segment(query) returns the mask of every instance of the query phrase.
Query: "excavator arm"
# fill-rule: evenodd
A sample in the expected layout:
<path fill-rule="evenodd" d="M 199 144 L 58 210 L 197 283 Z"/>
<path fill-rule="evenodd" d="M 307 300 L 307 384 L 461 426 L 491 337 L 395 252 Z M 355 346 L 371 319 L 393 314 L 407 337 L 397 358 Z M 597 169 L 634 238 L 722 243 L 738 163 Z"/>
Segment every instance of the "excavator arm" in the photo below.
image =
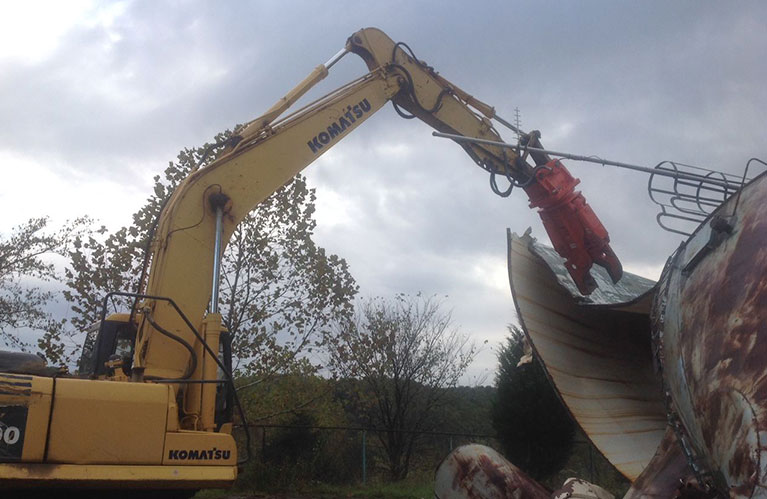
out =
<path fill-rule="evenodd" d="M 13 422 L 9 448 L 0 447 L 0 485 L 56 484 L 69 486 L 190 488 L 227 485 L 236 477 L 236 448 L 229 423 L 215 416 L 219 367 L 219 346 L 227 350 L 222 319 L 217 307 L 220 257 L 237 224 L 257 205 L 391 101 L 401 116 L 418 118 L 439 131 L 486 142 L 457 141 L 470 157 L 493 176 L 502 176 L 525 189 L 580 289 L 587 294 L 593 287 L 588 271 L 593 262 L 607 267 L 614 280 L 620 278 L 620 264 L 610 250 L 607 233 L 574 187 L 577 183 L 561 164 L 538 153 L 525 153 L 524 145 L 540 146 L 537 133 L 523 135 L 518 151 L 504 147 L 492 120 L 508 125 L 488 106 L 452 84 L 419 59 L 403 44 L 394 42 L 378 29 L 366 28 L 350 36 L 343 51 L 318 68 L 263 115 L 239 130 L 216 161 L 190 174 L 175 191 L 161 213 L 151 244 L 149 274 L 133 311 L 102 320 L 91 375 L 99 380 L 47 377 L 28 370 L 4 370 L 0 377 L 7 393 L 0 393 L 0 422 Z M 326 76 L 330 68 L 346 53 L 358 54 L 368 66 L 370 72 L 291 113 L 296 101 Z M 127 339 L 132 341 L 133 363 L 125 363 L 114 350 Z"/>
<path fill-rule="evenodd" d="M 369 28 L 355 33 L 348 39 L 345 50 L 362 57 L 371 72 L 280 119 L 296 100 L 323 78 L 341 55 L 319 67 L 266 113 L 243 128 L 227 152 L 212 164 L 190 175 L 176 190 L 162 214 L 152 248 L 152 261 L 146 294 L 172 298 L 187 317 L 201 318 L 209 305 L 215 260 L 223 248 L 215 246 L 216 208 L 223 210 L 222 239 L 225 244 L 242 218 L 259 203 L 337 143 L 391 100 L 402 116 L 420 118 L 438 131 L 491 141 L 503 141 L 490 120 L 496 118 L 494 109 L 452 84 L 415 56 L 406 45 L 394 42 L 380 30 Z M 568 266 L 580 289 L 587 294 L 593 287 L 588 271 L 592 262 L 606 265 L 616 281 L 620 276 L 620 265 L 610 251 L 606 232 L 583 199 L 573 188 L 577 183 L 560 163 L 538 155 L 530 155 L 539 165 L 531 165 L 514 150 L 487 143 L 458 142 L 473 160 L 493 175 L 500 175 L 525 188 L 531 199 L 531 205 L 540 208 L 544 223 L 560 253 L 572 264 Z M 167 379 L 182 377 L 189 364 L 188 353 L 166 335 L 160 335 L 146 318 L 192 343 L 195 339 L 175 309 L 166 302 L 147 300 L 142 303 L 138 316 L 142 326 L 139 330 L 133 364 L 134 376 Z M 523 138 L 539 146 L 536 133 Z M 202 361 L 197 369 L 205 369 Z"/>

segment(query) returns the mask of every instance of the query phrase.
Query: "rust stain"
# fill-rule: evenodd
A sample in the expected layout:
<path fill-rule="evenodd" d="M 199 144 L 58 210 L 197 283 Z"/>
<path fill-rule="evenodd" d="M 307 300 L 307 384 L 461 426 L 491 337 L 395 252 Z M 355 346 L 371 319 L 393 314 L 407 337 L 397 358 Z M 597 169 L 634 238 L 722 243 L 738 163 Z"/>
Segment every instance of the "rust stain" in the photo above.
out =
<path fill-rule="evenodd" d="M 467 499 L 475 498 L 490 499 L 517 499 L 521 498 L 538 499 L 548 499 L 550 495 L 549 491 L 533 480 L 491 448 L 474 443 L 456 448 L 439 466 L 435 475 L 435 496 L 444 499 L 462 498 Z"/>
<path fill-rule="evenodd" d="M 514 492 L 519 488 L 520 488 L 518 483 L 516 483 L 516 476 L 507 474 L 500 470 L 500 464 L 492 461 L 486 454 L 479 455 L 479 467 L 484 474 L 487 481 L 491 488 L 494 488 L 499 491 L 505 491 L 507 495 Z"/>
<path fill-rule="evenodd" d="M 459 490 L 462 486 L 462 484 L 471 482 L 476 474 L 479 470 L 469 458 L 463 457 L 463 455 L 459 453 L 454 453 L 452 456 L 456 466 L 452 487 L 455 490 Z"/>

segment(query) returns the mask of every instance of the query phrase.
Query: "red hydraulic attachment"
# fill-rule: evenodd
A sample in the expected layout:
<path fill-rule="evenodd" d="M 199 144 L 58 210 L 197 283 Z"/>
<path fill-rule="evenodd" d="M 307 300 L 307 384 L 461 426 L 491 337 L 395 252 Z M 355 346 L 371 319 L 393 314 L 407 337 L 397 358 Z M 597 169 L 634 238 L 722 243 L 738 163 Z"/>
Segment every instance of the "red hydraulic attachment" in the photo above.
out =
<path fill-rule="evenodd" d="M 581 193 L 573 189 L 581 181 L 573 177 L 559 160 L 551 160 L 535 169 L 535 180 L 524 188 L 529 197 L 530 207 L 539 207 L 539 214 L 555 249 L 565 260 L 567 269 L 582 294 L 588 295 L 598 286 L 589 272 L 594 263 L 605 268 L 614 284 L 622 277 L 622 265 L 610 247 L 608 233 Z"/>

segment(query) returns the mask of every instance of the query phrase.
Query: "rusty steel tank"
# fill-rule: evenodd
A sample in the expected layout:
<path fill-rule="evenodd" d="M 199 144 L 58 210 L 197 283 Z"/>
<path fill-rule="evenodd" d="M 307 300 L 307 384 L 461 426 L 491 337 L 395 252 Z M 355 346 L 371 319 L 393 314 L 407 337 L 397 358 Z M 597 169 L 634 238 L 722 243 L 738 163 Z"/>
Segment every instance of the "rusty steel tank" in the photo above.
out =
<path fill-rule="evenodd" d="M 471 444 L 457 447 L 439 465 L 435 474 L 435 499 L 548 499 L 552 496 L 549 491 L 507 460 L 492 448 L 477 444 Z"/>
<path fill-rule="evenodd" d="M 737 497 L 767 497 L 767 174 L 762 174 L 721 205 L 668 260 L 655 295 L 652 314 L 653 346 L 662 377 L 667 410 L 681 447 L 698 479 L 724 496 Z"/>

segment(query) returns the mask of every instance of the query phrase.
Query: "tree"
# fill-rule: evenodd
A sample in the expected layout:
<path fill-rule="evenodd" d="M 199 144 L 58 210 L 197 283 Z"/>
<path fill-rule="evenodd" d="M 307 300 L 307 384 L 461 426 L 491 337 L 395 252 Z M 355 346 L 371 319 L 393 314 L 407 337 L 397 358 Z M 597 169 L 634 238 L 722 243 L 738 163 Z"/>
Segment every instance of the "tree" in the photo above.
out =
<path fill-rule="evenodd" d="M 302 375 L 279 375 L 268 383 L 259 384 L 253 396 L 246 401 L 246 410 L 254 414 L 265 412 L 266 407 L 270 414 L 249 419 L 251 424 L 266 425 L 255 434 L 261 437 L 261 455 L 249 463 L 240 483 L 249 483 L 256 490 L 275 488 L 295 488 L 301 484 L 319 481 L 333 483 L 348 483 L 359 478 L 359 467 L 350 465 L 358 460 L 360 451 L 358 435 L 344 431 L 321 430 L 316 426 L 335 427 L 349 426 L 343 401 L 333 397 L 334 380 L 322 376 Z M 269 425 L 285 425 L 286 427 L 269 427 Z"/>
<path fill-rule="evenodd" d="M 54 291 L 44 289 L 47 283 L 57 280 L 58 276 L 54 265 L 49 257 L 54 254 L 64 254 L 67 250 L 67 245 L 73 237 L 82 233 L 89 221 L 86 217 L 67 223 L 55 232 L 47 231 L 49 223 L 48 218 L 33 218 L 13 229 L 7 238 L 0 237 L 0 342 L 12 348 L 28 351 L 33 345 L 21 336 L 24 331 L 37 334 L 42 333 L 37 342 L 38 349 L 52 362 L 62 361 L 63 347 L 58 340 L 63 323 L 53 317 L 48 308 L 54 297 Z"/>
<path fill-rule="evenodd" d="M 344 260 L 335 255 L 329 255 L 313 242 L 315 192 L 306 185 L 305 178 L 299 175 L 259 205 L 237 228 L 225 252 L 222 265 L 221 310 L 226 325 L 233 336 L 233 350 L 239 374 L 249 376 L 252 384 L 261 383 L 277 372 L 311 372 L 318 366 L 306 356 L 326 337 L 320 333 L 335 321 L 352 313 L 352 300 L 358 289 Z M 155 176 L 153 193 L 144 206 L 133 215 L 133 224 L 109 234 L 105 229 L 79 240 L 71 254 L 71 267 L 67 272 L 68 298 L 76 315 L 72 322 L 81 329 L 99 318 L 104 294 L 114 290 L 139 291 L 146 249 L 153 225 L 168 198 L 183 179 L 196 168 L 203 168 L 222 152 L 231 132 L 216 135 L 214 143 L 181 151 L 175 162 L 171 162 L 162 176 Z M 114 308 L 126 309 L 131 303 L 115 300 Z"/>
<path fill-rule="evenodd" d="M 456 386 L 476 354 L 476 347 L 452 325 L 450 314 L 441 311 L 441 304 L 437 299 L 399 294 L 393 300 L 371 299 L 363 303 L 354 317 L 340 322 L 331 346 L 331 364 L 341 376 L 359 378 L 369 394 L 359 394 L 359 399 L 372 398 L 373 408 L 367 415 L 366 424 L 386 430 L 377 434 L 386 456 L 388 470 L 393 480 L 404 479 L 408 474 L 411 457 L 419 437 L 418 432 L 434 430 L 435 412 L 445 403 L 445 396 L 449 388 Z"/>
<path fill-rule="evenodd" d="M 497 397 L 492 409 L 492 419 L 505 456 L 513 463 L 538 481 L 543 479 L 559 470 L 566 460 L 572 447 L 575 428 L 573 421 L 549 381 L 539 360 L 532 353 L 523 332 L 515 327 L 509 325 L 509 336 L 498 352 L 499 368 L 496 378 Z"/>
<path fill-rule="evenodd" d="M 314 190 L 308 188 L 304 177 L 299 176 L 265 201 L 238 226 L 224 254 L 221 292 L 225 324 L 234 336 L 234 349 L 237 354 L 240 372 L 263 380 L 268 373 L 283 372 L 291 365 L 291 372 L 311 374 L 316 366 L 298 359 L 300 353 L 315 353 L 332 324 L 353 313 L 352 300 L 358 289 L 344 260 L 335 255 L 329 255 L 312 241 L 311 236 L 316 224 L 313 218 L 315 197 Z"/>

